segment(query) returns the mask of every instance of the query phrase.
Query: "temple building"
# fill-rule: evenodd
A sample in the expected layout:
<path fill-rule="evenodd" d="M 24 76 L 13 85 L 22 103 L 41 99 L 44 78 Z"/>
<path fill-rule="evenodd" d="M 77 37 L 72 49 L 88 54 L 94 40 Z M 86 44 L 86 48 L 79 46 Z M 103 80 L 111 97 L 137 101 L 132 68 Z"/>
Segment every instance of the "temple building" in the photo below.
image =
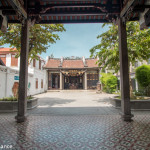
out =
<path fill-rule="evenodd" d="M 46 65 L 43 67 L 47 70 L 48 80 L 48 90 L 57 89 L 86 89 L 96 89 L 97 83 L 99 80 L 100 67 L 96 63 L 97 59 L 89 58 L 81 57 L 83 58 L 77 58 L 73 57 L 69 58 L 52 58 L 48 57 Z"/>

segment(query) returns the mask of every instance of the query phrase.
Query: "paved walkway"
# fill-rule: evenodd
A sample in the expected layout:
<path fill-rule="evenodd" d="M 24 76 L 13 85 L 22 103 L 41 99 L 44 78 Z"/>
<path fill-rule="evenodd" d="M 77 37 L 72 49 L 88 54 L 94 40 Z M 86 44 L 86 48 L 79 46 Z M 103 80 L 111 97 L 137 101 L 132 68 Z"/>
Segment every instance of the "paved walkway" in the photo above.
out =
<path fill-rule="evenodd" d="M 39 104 L 38 108 L 28 111 L 29 115 L 27 121 L 23 123 L 17 124 L 14 119 L 15 113 L 7 113 L 0 114 L 0 150 L 6 149 L 19 150 L 150 150 L 150 112 L 146 111 L 142 112 L 134 112 L 135 116 L 133 122 L 125 122 L 120 119 L 119 110 L 115 109 L 109 104 L 108 99 L 109 95 L 105 94 L 97 94 L 93 91 L 64 91 L 60 92 L 51 92 L 38 95 L 35 97 L 39 97 Z"/>

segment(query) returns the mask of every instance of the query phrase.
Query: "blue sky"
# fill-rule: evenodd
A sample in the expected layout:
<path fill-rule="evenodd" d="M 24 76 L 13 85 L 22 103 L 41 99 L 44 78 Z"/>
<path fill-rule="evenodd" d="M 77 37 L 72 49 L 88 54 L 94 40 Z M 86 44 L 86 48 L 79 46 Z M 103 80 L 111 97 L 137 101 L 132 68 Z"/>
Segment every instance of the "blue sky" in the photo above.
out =
<path fill-rule="evenodd" d="M 87 58 L 91 57 L 90 56 L 90 52 L 89 51 L 91 48 L 99 43 L 100 43 L 100 39 L 97 39 L 97 36 L 108 30 L 108 26 L 105 26 L 103 29 L 101 23 L 93 23 L 89 24 L 64 24 L 64 26 L 66 30 L 66 32 L 64 32 L 56 33 L 59 35 L 60 39 L 61 40 L 57 40 L 56 43 L 51 45 L 48 49 L 46 53 L 42 53 L 41 55 L 45 60 L 46 58 L 46 56 L 51 56 L 49 55 L 53 54 L 55 58 L 60 58 L 61 56 L 65 57 L 76 56 L 80 57 L 84 56 Z M 7 44 L 3 46 L 5 47 L 9 47 L 9 45 Z"/>
<path fill-rule="evenodd" d="M 98 23 L 93 23 L 95 24 L 65 24 L 64 26 L 66 30 L 66 32 L 58 33 L 59 37 L 60 35 L 60 40 L 56 41 L 56 43 L 50 46 L 46 53 L 42 53 L 41 57 L 45 58 L 50 55 L 53 54 L 55 58 L 60 58 L 61 56 L 65 57 L 72 56 L 80 56 L 78 57 L 85 56 L 86 58 L 90 57 L 90 53 L 89 50 L 94 46 L 100 42 L 100 39 L 97 39 L 97 36 L 102 33 L 108 30 L 108 26 L 103 28 L 102 29 L 102 24 Z"/>

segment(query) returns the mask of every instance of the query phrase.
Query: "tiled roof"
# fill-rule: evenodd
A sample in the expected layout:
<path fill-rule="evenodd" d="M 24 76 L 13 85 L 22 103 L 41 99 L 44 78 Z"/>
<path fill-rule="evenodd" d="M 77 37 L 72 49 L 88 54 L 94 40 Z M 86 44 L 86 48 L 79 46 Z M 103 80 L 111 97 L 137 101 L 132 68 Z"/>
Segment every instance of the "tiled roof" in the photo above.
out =
<path fill-rule="evenodd" d="M 84 65 L 82 60 L 64 60 L 63 63 L 62 68 L 84 68 Z"/>
<path fill-rule="evenodd" d="M 86 63 L 89 68 L 96 67 L 98 67 L 98 64 L 96 64 L 97 59 L 86 59 Z"/>
<path fill-rule="evenodd" d="M 45 68 L 58 68 L 60 64 L 60 59 L 49 59 L 45 66 Z"/>
<path fill-rule="evenodd" d="M 2 54 L 7 53 L 9 52 L 10 53 L 16 53 L 17 52 L 16 48 L 11 49 L 13 48 L 2 48 L 4 47 L 0 48 L 0 53 L 4 53 Z"/>
<path fill-rule="evenodd" d="M 70 60 L 64 59 L 61 67 L 61 59 L 55 58 L 50 58 L 47 63 L 46 62 L 45 68 L 61 68 L 59 67 L 64 68 L 68 68 L 66 69 L 73 68 L 94 68 L 99 66 L 96 64 L 97 59 L 85 59 L 86 63 L 86 65 L 85 67 L 82 59 L 78 60 L 74 59 L 68 59 Z"/>

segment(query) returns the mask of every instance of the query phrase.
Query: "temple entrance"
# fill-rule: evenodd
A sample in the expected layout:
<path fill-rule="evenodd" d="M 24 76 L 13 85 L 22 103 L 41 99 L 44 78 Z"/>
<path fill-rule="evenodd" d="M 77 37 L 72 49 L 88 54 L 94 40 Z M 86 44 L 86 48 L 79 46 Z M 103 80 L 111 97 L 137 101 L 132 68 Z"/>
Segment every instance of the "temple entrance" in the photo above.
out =
<path fill-rule="evenodd" d="M 64 78 L 64 89 L 83 89 L 83 77 L 84 71 L 80 70 L 66 70 L 62 71 Z"/>
<path fill-rule="evenodd" d="M 52 88 L 57 89 L 59 88 L 59 74 L 52 74 Z"/>
<path fill-rule="evenodd" d="M 60 87 L 60 77 L 59 73 L 50 73 L 48 77 L 49 77 L 48 81 L 49 85 L 48 87 L 49 91 L 51 89 L 59 89 Z"/>
<path fill-rule="evenodd" d="M 83 89 L 83 75 L 79 76 L 65 76 L 64 85 L 64 89 Z"/>

